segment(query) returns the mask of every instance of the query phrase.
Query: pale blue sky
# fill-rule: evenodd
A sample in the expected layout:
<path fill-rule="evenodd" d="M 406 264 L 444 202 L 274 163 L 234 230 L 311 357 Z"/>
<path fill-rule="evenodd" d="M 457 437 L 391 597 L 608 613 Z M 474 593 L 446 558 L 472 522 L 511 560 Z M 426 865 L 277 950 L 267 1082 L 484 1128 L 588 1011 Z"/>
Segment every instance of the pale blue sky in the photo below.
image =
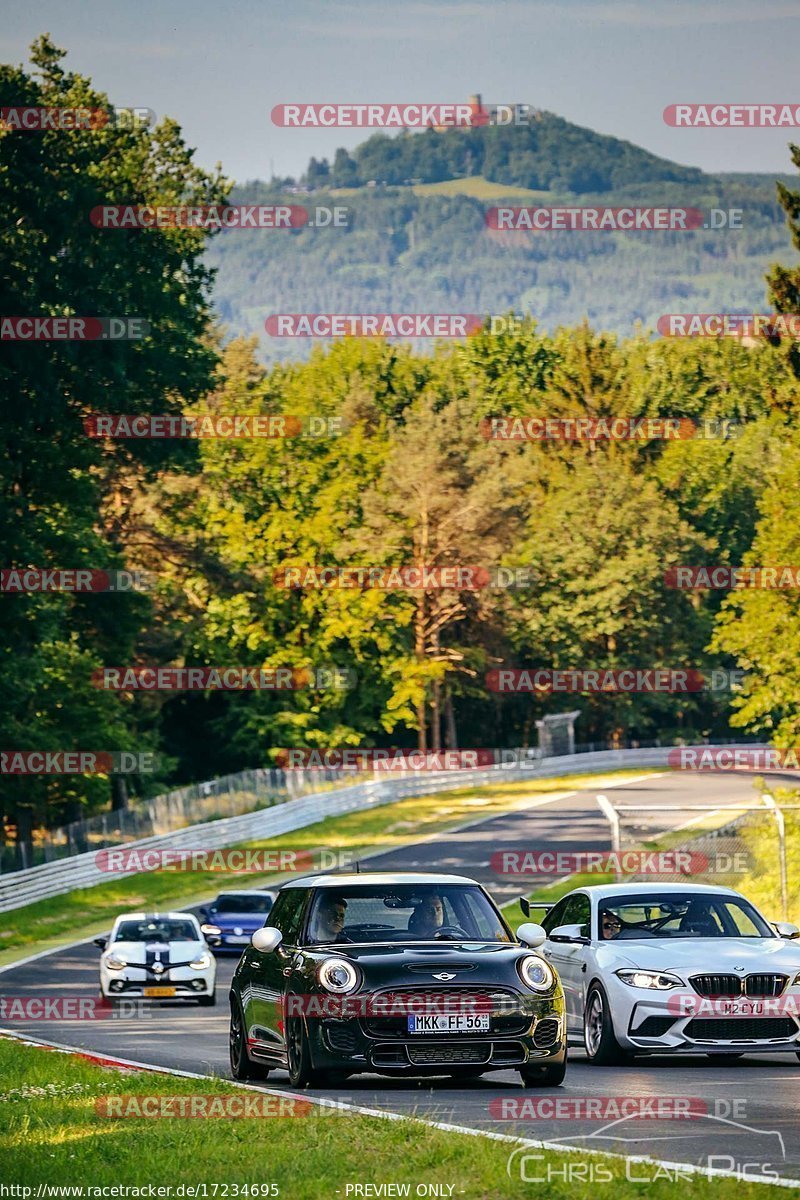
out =
<path fill-rule="evenodd" d="M 800 140 L 800 130 L 678 130 L 663 125 L 662 110 L 670 102 L 800 102 L 797 65 L 800 0 L 559 0 L 289 0 L 93 0 L 40 0 L 34 5 L 11 5 L 4 14 L 0 45 L 2 61 L 23 62 L 32 37 L 46 30 L 70 52 L 67 65 L 91 76 L 116 104 L 140 105 L 176 117 L 204 167 L 219 161 L 236 180 L 269 176 L 271 162 L 277 174 L 300 174 L 311 155 L 330 157 L 338 145 L 352 146 L 365 137 L 364 130 L 283 130 L 272 127 L 269 113 L 275 103 L 298 101 L 450 102 L 480 91 L 489 102 L 528 103 L 557 113 L 576 123 L 635 142 L 660 155 L 709 170 L 791 171 L 787 143 Z"/>

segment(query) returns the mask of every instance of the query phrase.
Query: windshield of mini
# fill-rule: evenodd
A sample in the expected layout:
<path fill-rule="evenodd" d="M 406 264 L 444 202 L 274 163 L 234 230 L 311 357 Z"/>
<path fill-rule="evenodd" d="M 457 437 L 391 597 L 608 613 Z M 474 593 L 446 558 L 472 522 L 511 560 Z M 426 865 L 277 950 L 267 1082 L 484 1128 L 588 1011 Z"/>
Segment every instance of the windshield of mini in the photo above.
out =
<path fill-rule="evenodd" d="M 216 913 L 220 914 L 237 913 L 244 913 L 265 914 L 269 912 L 273 902 L 271 897 L 265 896 L 250 896 L 243 895 L 225 895 L 218 898 L 213 907 Z"/>
<path fill-rule="evenodd" d="M 374 885 L 319 889 L 313 899 L 307 925 L 306 944 L 321 944 L 447 941 L 511 942 L 511 938 L 499 914 L 491 902 L 478 887 L 459 885 L 422 885 L 399 884 L 379 886 Z"/>
<path fill-rule="evenodd" d="M 747 901 L 738 898 L 687 892 L 683 894 L 660 895 L 656 893 L 608 898 L 599 904 L 599 935 L 602 940 L 639 940 L 657 938 L 754 938 L 774 937 L 774 933 L 767 923 Z"/>
<path fill-rule="evenodd" d="M 198 931 L 191 922 L 184 920 L 168 920 L 144 921 L 128 920 L 121 923 L 118 928 L 115 937 L 115 941 L 143 942 L 199 941 Z"/>

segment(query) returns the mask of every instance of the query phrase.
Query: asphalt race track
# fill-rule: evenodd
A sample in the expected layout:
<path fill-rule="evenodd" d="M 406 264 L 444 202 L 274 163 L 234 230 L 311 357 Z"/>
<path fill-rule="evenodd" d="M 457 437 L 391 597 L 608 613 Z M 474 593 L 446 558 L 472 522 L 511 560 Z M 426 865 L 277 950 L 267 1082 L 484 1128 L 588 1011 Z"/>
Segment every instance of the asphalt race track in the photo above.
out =
<path fill-rule="evenodd" d="M 746 1057 L 731 1065 L 715 1065 L 708 1057 L 639 1059 L 632 1065 L 615 1068 L 588 1067 L 579 1049 L 573 1049 L 565 1084 L 559 1089 L 523 1091 L 516 1072 L 496 1073 L 468 1083 L 445 1079 L 411 1084 L 368 1075 L 349 1079 L 340 1092 L 310 1092 L 376 1109 L 417 1115 L 468 1127 L 629 1155 L 647 1155 L 670 1163 L 714 1164 L 750 1179 L 778 1176 L 800 1182 L 800 1117 L 796 1100 L 800 1086 L 800 1062 L 793 1056 Z M 369 869 L 433 869 L 477 876 L 502 903 L 520 891 L 519 887 L 497 878 L 488 865 L 492 854 L 501 849 L 608 849 L 608 825 L 598 811 L 593 790 L 563 795 L 560 799 L 480 822 L 465 829 L 370 858 Z M 218 1008 L 209 1010 L 167 1002 L 152 1006 L 145 1019 L 110 1018 L 96 1021 L 14 1021 L 5 1027 L 68 1046 L 150 1064 L 227 1077 L 227 988 L 236 960 L 227 956 L 219 959 Z M 631 1119 L 619 1121 L 549 1116 L 502 1120 L 489 1108 L 491 1101 L 671 1096 L 703 1098 L 708 1116 L 691 1119 Z M 0 986 L 2 996 L 96 996 L 98 991 L 97 950 L 92 944 L 79 944 L 3 971 Z M 699 776 L 673 773 L 616 786 L 612 793 L 621 804 L 735 803 L 753 794 L 750 778 L 725 774 Z M 657 1169 L 633 1162 L 626 1167 L 633 1178 L 651 1179 Z M 275 1090 L 289 1089 L 286 1075 L 277 1071 L 265 1086 Z M 533 1179 L 541 1164 L 528 1160 L 525 1177 Z M 626 1165 L 621 1162 L 610 1167 L 624 1179 Z M 692 816 L 673 821 L 665 813 L 664 828 Z M 590 1162 L 589 1156 L 578 1154 L 575 1161 Z"/>

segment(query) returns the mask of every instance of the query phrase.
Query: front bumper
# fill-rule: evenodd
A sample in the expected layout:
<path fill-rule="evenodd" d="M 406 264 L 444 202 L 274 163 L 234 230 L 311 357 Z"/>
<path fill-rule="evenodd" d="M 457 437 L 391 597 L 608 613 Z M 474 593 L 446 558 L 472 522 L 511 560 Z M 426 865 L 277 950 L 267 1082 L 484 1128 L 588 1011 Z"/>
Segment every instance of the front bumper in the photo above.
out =
<path fill-rule="evenodd" d="M 747 1053 L 794 1053 L 800 1050 L 800 1020 L 790 1012 L 780 1012 L 774 999 L 764 998 L 765 1015 L 749 1017 L 708 1015 L 702 1007 L 695 1013 L 682 1015 L 670 1007 L 670 992 L 654 993 L 647 989 L 633 988 L 616 979 L 608 988 L 613 1023 L 617 1040 L 624 1049 L 641 1052 L 682 1054 Z"/>
<path fill-rule="evenodd" d="M 212 995 L 214 991 L 216 973 L 213 967 L 198 971 L 187 968 L 176 968 L 171 972 L 157 976 L 143 968 L 129 967 L 121 971 L 113 972 L 101 968 L 101 993 L 108 998 L 120 997 L 140 999 L 146 1002 L 164 999 L 186 999 Z"/>

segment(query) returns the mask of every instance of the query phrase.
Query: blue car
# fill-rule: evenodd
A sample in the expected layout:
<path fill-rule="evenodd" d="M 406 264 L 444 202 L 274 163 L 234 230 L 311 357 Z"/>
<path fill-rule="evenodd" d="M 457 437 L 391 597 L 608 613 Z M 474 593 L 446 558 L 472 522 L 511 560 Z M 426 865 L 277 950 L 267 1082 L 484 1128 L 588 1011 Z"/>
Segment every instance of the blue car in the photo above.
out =
<path fill-rule="evenodd" d="M 243 947 L 248 944 L 253 933 L 264 926 L 266 918 L 272 907 L 276 893 L 269 891 L 222 892 L 210 905 L 202 906 L 199 911 L 204 921 L 201 930 L 215 953 L 228 950 L 240 953 Z"/>

